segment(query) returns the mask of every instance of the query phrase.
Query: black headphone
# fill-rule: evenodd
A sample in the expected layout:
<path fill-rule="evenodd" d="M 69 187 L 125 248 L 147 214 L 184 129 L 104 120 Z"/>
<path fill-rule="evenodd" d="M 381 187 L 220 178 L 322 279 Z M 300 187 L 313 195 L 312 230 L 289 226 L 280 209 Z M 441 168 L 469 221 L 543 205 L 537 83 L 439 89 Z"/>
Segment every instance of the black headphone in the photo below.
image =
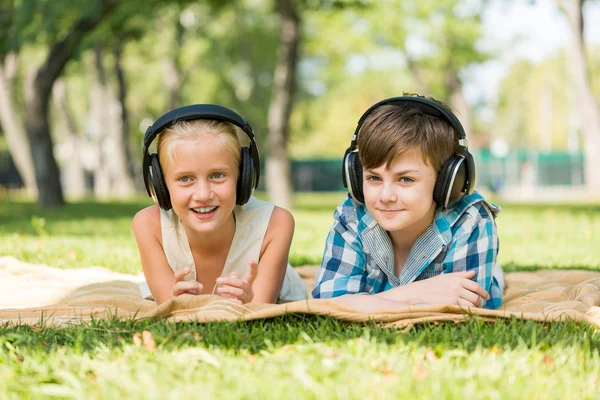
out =
<path fill-rule="evenodd" d="M 161 132 L 180 121 L 204 119 L 223 121 L 239 127 L 250 138 L 250 147 L 241 147 L 240 169 L 236 189 L 236 205 L 243 205 L 249 200 L 254 190 L 258 185 L 260 174 L 260 159 L 254 133 L 248 121 L 230 109 L 218 105 L 208 104 L 194 104 L 175 109 L 163 115 L 148 128 L 143 138 L 143 175 L 146 191 L 162 209 L 167 210 L 172 208 L 169 193 L 163 175 L 159 160 L 158 153 L 149 154 L 148 150 L 152 142 Z"/>
<path fill-rule="evenodd" d="M 444 119 L 448 121 L 457 135 L 461 155 L 454 155 L 444 163 L 438 174 L 433 193 L 433 198 L 436 203 L 447 209 L 451 200 L 456 199 L 461 193 L 472 194 L 475 185 L 476 175 L 474 159 L 468 149 L 465 131 L 457 117 L 447 108 L 440 103 L 423 97 L 409 96 L 401 96 L 383 100 L 370 107 L 362 116 L 353 135 L 350 147 L 346 150 L 343 161 L 342 172 L 344 185 L 355 200 L 364 204 L 363 181 L 363 172 L 357 149 L 357 139 L 360 128 L 370 113 L 380 106 L 390 104 L 400 106 L 417 108 L 424 114 Z"/>

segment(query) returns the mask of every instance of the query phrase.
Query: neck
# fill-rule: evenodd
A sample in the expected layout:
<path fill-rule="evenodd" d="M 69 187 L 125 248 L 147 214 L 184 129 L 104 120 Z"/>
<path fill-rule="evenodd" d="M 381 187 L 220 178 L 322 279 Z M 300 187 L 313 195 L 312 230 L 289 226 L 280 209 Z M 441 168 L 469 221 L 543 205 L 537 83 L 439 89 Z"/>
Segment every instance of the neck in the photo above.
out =
<path fill-rule="evenodd" d="M 394 248 L 399 251 L 409 251 L 417 240 L 433 222 L 435 215 L 436 207 L 435 202 L 427 213 L 426 213 L 424 217 L 417 221 L 411 226 L 401 230 L 388 232 Z"/>
<path fill-rule="evenodd" d="M 218 250 L 220 248 L 230 246 L 234 236 L 236 224 L 233 212 L 228 219 L 217 231 L 207 234 L 199 233 L 185 226 L 185 232 L 188 238 L 189 245 L 191 249 L 206 249 L 214 251 Z"/>

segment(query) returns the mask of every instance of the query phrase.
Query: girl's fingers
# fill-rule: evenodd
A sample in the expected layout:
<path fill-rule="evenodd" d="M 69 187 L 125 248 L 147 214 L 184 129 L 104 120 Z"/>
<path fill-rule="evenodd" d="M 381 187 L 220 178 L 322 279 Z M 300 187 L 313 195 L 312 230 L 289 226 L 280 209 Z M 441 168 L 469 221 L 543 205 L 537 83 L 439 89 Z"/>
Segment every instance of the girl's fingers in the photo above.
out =
<path fill-rule="evenodd" d="M 244 282 L 249 283 L 247 284 L 252 284 L 255 279 L 257 275 L 258 269 L 258 265 L 256 261 L 251 261 L 250 263 L 250 267 L 249 271 L 247 275 L 244 279 Z"/>
<path fill-rule="evenodd" d="M 200 294 L 202 290 L 203 285 L 196 281 L 180 281 L 175 284 L 173 288 L 173 295 L 176 296 L 180 295 L 189 291 L 196 291 L 195 295 L 196 294 Z"/>
<path fill-rule="evenodd" d="M 242 288 L 247 284 L 241 279 L 240 279 L 238 275 L 234 273 L 233 273 L 226 277 L 219 277 L 216 281 L 217 284 L 221 286 L 222 285 L 227 285 L 240 288 Z"/>
<path fill-rule="evenodd" d="M 224 286 L 219 286 L 217 289 L 217 293 L 221 295 L 228 295 L 233 296 L 239 299 L 240 299 L 245 295 L 245 291 L 243 289 L 227 285 L 222 285 Z"/>
<path fill-rule="evenodd" d="M 238 304 L 243 304 L 243 302 L 234 296 L 233 296 L 226 294 L 224 294 L 220 296 L 234 302 Z"/>
<path fill-rule="evenodd" d="M 190 268 L 186 267 L 187 268 L 184 268 L 175 272 L 174 275 L 174 282 L 176 283 L 182 281 L 186 275 L 190 273 Z"/>

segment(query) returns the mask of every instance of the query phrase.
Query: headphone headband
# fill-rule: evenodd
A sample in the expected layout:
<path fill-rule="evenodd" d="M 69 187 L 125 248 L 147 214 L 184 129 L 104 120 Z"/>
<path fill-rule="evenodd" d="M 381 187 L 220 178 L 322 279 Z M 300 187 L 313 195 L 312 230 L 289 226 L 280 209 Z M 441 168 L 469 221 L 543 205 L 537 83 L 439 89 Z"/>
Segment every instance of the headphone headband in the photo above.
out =
<path fill-rule="evenodd" d="M 148 148 L 157 135 L 164 130 L 178 122 L 183 121 L 199 119 L 212 119 L 231 123 L 241 128 L 248 136 L 253 144 L 255 143 L 255 137 L 251 127 L 247 120 L 243 118 L 236 113 L 229 109 L 218 105 L 210 104 L 195 104 L 178 108 L 168 112 L 155 121 L 147 130 L 144 137 L 144 146 Z"/>
<path fill-rule="evenodd" d="M 254 167 L 255 174 L 254 179 L 254 187 L 258 186 L 260 175 L 260 157 L 253 130 L 248 121 L 233 111 L 223 106 L 212 104 L 195 104 L 185 106 L 169 111 L 156 120 L 147 130 L 144 136 L 143 143 L 143 165 L 144 171 L 147 171 L 150 164 L 149 155 L 148 151 L 151 144 L 158 135 L 166 129 L 181 121 L 186 121 L 200 119 L 216 120 L 230 123 L 240 128 L 247 135 L 250 140 L 250 144 L 249 148 Z M 144 174 L 145 185 L 150 195 L 147 174 Z"/>
<path fill-rule="evenodd" d="M 357 149 L 358 135 L 363 124 L 369 115 L 378 107 L 390 104 L 400 107 L 416 108 L 424 114 L 442 119 L 448 122 L 456 135 L 461 155 L 453 155 L 442 165 L 437 177 L 433 193 L 434 200 L 437 204 L 447 208 L 451 205 L 451 201 L 462 193 L 471 194 L 475 185 L 476 175 L 474 159 L 468 149 L 466 134 L 462 125 L 454 113 L 444 105 L 434 100 L 419 96 L 400 96 L 385 99 L 371 106 L 360 118 L 351 140 L 351 144 L 345 151 L 342 169 L 342 177 L 344 185 L 348 190 L 351 196 L 360 203 L 364 203 L 362 167 Z"/>
<path fill-rule="evenodd" d="M 381 106 L 391 104 L 398 106 L 402 106 L 414 108 L 418 108 L 424 114 L 444 119 L 449 122 L 456 133 L 458 137 L 460 147 L 466 150 L 467 148 L 466 134 L 462 125 L 458 119 L 449 109 L 438 102 L 424 97 L 410 96 L 400 96 L 386 99 L 379 102 L 371 106 L 360 118 L 351 141 L 350 151 L 355 150 L 359 130 L 366 119 L 375 109 Z"/>

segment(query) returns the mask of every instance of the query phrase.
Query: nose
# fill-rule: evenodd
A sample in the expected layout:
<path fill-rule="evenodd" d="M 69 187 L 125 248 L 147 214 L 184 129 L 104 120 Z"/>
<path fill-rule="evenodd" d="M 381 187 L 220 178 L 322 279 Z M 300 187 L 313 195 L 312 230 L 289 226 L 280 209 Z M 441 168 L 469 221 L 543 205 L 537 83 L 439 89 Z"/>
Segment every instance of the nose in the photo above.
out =
<path fill-rule="evenodd" d="M 210 182 L 203 180 L 198 180 L 194 187 L 193 195 L 193 199 L 198 201 L 202 203 L 207 201 L 211 199 L 214 195 Z"/>
<path fill-rule="evenodd" d="M 397 201 L 397 197 L 395 185 L 393 184 L 388 183 L 384 183 L 381 187 L 380 194 L 379 193 L 380 201 L 383 203 L 395 202 Z"/>

